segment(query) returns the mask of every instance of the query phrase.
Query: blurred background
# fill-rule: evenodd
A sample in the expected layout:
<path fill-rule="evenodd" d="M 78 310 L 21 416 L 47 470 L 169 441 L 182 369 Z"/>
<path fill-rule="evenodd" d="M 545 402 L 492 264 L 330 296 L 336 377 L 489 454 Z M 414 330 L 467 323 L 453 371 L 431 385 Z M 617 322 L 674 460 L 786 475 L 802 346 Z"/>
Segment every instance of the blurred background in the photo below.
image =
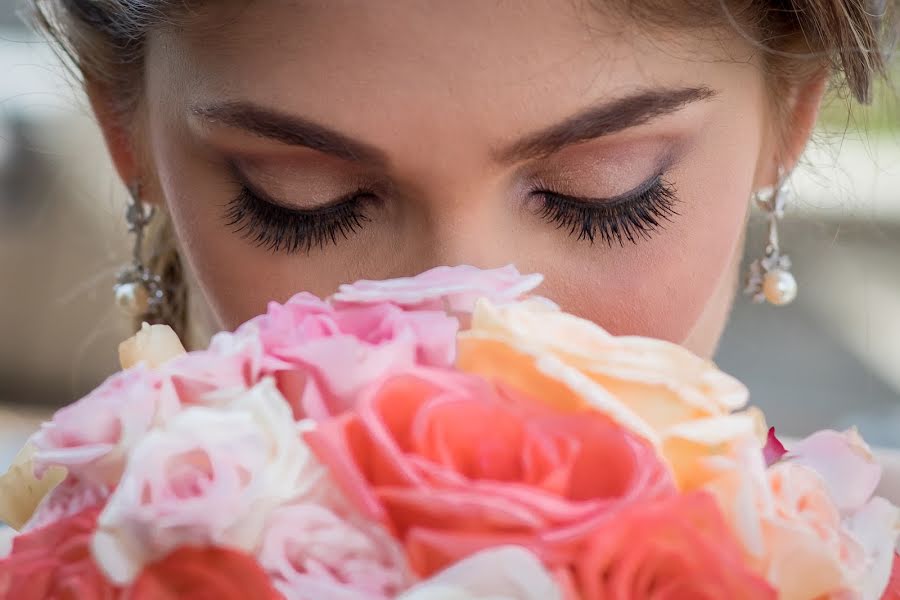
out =
<path fill-rule="evenodd" d="M 754 400 L 785 435 L 802 435 L 819 428 L 858 425 L 867 440 L 876 445 L 900 448 L 900 109 L 895 91 L 880 89 L 874 107 L 847 112 L 847 103 L 837 98 L 826 107 L 818 133 L 794 182 L 800 197 L 781 232 L 802 289 L 796 304 L 780 309 L 758 306 L 739 298 L 717 359 L 722 368 L 748 383 Z M 129 325 L 113 307 L 111 288 L 117 269 L 127 260 L 128 244 L 123 217 L 125 192 L 111 170 L 97 128 L 75 86 L 71 85 L 48 45 L 31 35 L 15 16 L 15 0 L 0 0 L 0 468 L 5 468 L 26 437 L 52 409 L 81 397 L 117 368 L 117 344 L 130 334 Z M 763 252 L 763 220 L 755 214 L 748 239 L 751 259 Z"/>

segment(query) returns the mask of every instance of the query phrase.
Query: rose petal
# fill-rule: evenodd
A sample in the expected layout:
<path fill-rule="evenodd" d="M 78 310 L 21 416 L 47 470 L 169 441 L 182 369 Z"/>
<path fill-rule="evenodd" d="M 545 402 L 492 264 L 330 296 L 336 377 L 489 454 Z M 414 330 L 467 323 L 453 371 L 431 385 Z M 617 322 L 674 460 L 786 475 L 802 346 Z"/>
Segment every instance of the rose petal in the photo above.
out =
<path fill-rule="evenodd" d="M 766 464 L 766 466 L 770 466 L 780 460 L 787 452 L 787 450 L 776 436 L 774 427 L 770 427 L 767 434 L 767 439 L 765 447 L 763 449 L 763 453 Z"/>
<path fill-rule="evenodd" d="M 185 350 L 179 338 L 171 327 L 162 324 L 152 325 L 144 322 L 136 334 L 119 345 L 119 358 L 122 369 L 128 369 L 142 361 L 146 362 L 151 368 L 156 368 L 174 357 L 185 354 Z"/>
<path fill-rule="evenodd" d="M 429 579 L 417 585 L 400 596 L 398 600 L 551 600 L 562 598 L 562 593 L 551 575 L 534 554 L 523 548 L 515 546 L 501 546 L 479 552 L 451 566 Z"/>
<path fill-rule="evenodd" d="M 40 503 L 51 491 L 65 479 L 67 472 L 63 467 L 51 467 L 39 478 L 35 476 L 32 458 L 35 451 L 34 446 L 28 442 L 18 453 L 7 472 L 0 476 L 0 520 L 16 530 L 21 529 L 32 516 Z"/>
<path fill-rule="evenodd" d="M 866 444 L 854 430 L 843 433 L 824 429 L 791 446 L 786 458 L 809 467 L 819 473 L 823 478 L 833 501 L 842 512 L 852 512 L 862 507 L 872 496 L 880 481 L 882 469 Z"/>

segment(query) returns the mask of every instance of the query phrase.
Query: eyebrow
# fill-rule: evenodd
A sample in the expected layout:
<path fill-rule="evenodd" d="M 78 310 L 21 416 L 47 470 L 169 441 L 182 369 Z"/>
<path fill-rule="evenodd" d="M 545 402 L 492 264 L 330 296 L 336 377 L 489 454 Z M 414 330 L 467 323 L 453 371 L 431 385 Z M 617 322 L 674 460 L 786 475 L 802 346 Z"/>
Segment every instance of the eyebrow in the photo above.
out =
<path fill-rule="evenodd" d="M 493 155 L 498 162 L 510 163 L 551 154 L 567 146 L 610 135 L 648 122 L 656 118 L 676 112 L 689 104 L 714 97 L 717 93 L 705 86 L 670 89 L 663 88 L 642 90 L 621 98 L 588 108 L 559 123 L 527 136 Z M 191 107 L 193 114 L 208 121 L 243 130 L 257 136 L 294 146 L 309 148 L 344 160 L 382 166 L 389 164 L 388 155 L 381 149 L 309 120 L 248 102 L 232 101 Z"/>
<path fill-rule="evenodd" d="M 712 98 L 716 95 L 715 91 L 707 87 L 701 87 L 645 89 L 615 100 L 587 108 L 562 122 L 530 135 L 495 154 L 499 162 L 513 162 L 549 155 L 571 145 L 603 137 L 647 123 L 656 118 L 676 112 L 690 104 Z"/>
<path fill-rule="evenodd" d="M 226 102 L 216 104 L 192 107 L 190 112 L 203 119 L 246 131 L 255 135 L 290 145 L 305 147 L 349 161 L 384 165 L 388 163 L 387 155 L 380 149 L 308 120 L 247 102 Z"/>

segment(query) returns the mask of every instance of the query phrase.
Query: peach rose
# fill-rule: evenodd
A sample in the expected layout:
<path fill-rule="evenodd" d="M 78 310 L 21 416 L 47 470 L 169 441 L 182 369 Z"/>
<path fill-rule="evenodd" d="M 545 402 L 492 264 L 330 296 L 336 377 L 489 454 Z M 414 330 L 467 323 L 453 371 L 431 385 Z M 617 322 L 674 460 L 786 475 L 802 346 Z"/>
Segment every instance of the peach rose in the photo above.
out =
<path fill-rule="evenodd" d="M 36 448 L 29 442 L 17 454 L 7 472 L 0 476 L 0 521 L 19 531 L 31 518 L 41 501 L 57 486 L 65 479 L 67 472 L 63 467 L 49 467 L 40 478 L 34 474 L 33 456 Z"/>
<path fill-rule="evenodd" d="M 740 546 L 734 538 L 711 496 L 702 492 L 694 492 L 650 504 L 633 506 L 625 510 L 596 534 L 577 562 L 576 577 L 584 600 L 625 600 L 636 599 L 749 600 L 776 599 L 776 591 L 744 564 Z"/>
<path fill-rule="evenodd" d="M 172 358 L 185 354 L 185 350 L 176 333 L 168 325 L 150 325 L 144 321 L 140 330 L 133 336 L 119 345 L 119 357 L 122 370 L 127 369 L 142 361 L 147 363 L 149 367 L 155 368 L 165 363 Z"/>
<path fill-rule="evenodd" d="M 527 547 L 551 565 L 571 562 L 585 538 L 627 505 L 673 494 L 671 477 L 652 447 L 600 413 L 560 413 L 547 410 L 542 403 L 509 390 L 497 389 L 480 378 L 453 371 L 423 368 L 393 377 L 361 398 L 355 411 L 322 423 L 305 437 L 347 496 L 367 517 L 386 523 L 405 545 L 413 567 L 419 574 L 428 575 L 474 552 L 492 546 L 512 544 Z"/>
<path fill-rule="evenodd" d="M 754 445 L 745 446 L 731 458 L 720 457 L 720 476 L 706 485 L 716 495 L 728 521 L 737 533 L 746 551 L 747 560 L 774 585 L 783 600 L 809 600 L 846 594 L 855 597 L 877 600 L 887 584 L 897 536 L 898 510 L 882 498 L 871 498 L 872 483 L 870 470 L 861 463 L 849 470 L 845 467 L 867 458 L 851 448 L 852 440 L 842 447 L 828 448 L 826 454 L 831 457 L 828 463 L 813 455 L 791 459 L 791 451 L 767 469 L 762 455 Z M 818 452 L 822 450 L 820 437 L 797 447 Z M 821 473 L 810 465 L 825 464 L 826 470 Z M 838 442 L 829 434 L 827 441 Z M 841 479 L 831 479 L 838 472 Z"/>
<path fill-rule="evenodd" d="M 702 464 L 706 457 L 728 452 L 735 441 L 764 435 L 759 413 L 731 414 L 746 404 L 748 392 L 739 381 L 721 372 L 711 363 L 674 344 L 646 338 L 613 336 L 592 322 L 529 301 L 499 307 L 481 300 L 475 310 L 471 329 L 460 333 L 457 362 L 460 369 L 507 383 L 554 402 L 555 408 L 574 411 L 599 410 L 657 446 L 669 460 L 681 489 L 697 488 L 710 476 Z"/>

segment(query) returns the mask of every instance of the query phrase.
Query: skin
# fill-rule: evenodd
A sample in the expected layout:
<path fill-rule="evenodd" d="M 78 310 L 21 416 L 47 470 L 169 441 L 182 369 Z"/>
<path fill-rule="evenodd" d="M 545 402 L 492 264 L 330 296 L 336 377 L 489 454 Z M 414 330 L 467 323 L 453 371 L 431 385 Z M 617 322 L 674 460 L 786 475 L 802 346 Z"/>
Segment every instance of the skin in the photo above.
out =
<path fill-rule="evenodd" d="M 617 334 L 646 335 L 681 343 L 701 355 L 712 356 L 734 296 L 743 233 L 752 190 L 773 184 L 779 163 L 790 168 L 808 138 L 822 91 L 822 77 L 781 92 L 788 118 L 778 122 L 760 58 L 736 33 L 653 28 L 574 2 L 543 0 L 509 3 L 460 0 L 449 2 L 333 0 L 317 2 L 258 1 L 226 3 L 177 31 L 157 31 L 148 38 L 143 103 L 129 129 L 111 115 L 116 91 L 92 88 L 89 92 L 123 181 L 143 180 L 146 200 L 167 206 L 188 263 L 220 326 L 230 329 L 264 310 L 268 300 L 284 301 L 300 289 L 327 296 L 343 282 L 411 275 L 443 263 L 494 267 L 513 263 L 523 272 L 541 272 L 547 277 L 540 293 Z M 241 189 L 228 170 L 235 162 L 245 179 L 284 205 L 307 210 L 364 187 L 377 190 L 378 202 L 365 210 L 369 222 L 346 238 L 300 253 L 271 252 L 236 233 L 224 218 L 228 203 Z M 606 199 L 626 194 L 659 174 L 677 190 L 676 216 L 638 243 L 579 240 L 540 216 L 535 186 L 572 196 Z M 517 145 L 591 108 L 604 107 L 642 91 L 704 89 L 706 95 L 630 127 L 593 139 L 581 139 L 537 156 L 510 157 Z M 375 161 L 355 161 L 259 135 L 237 127 L 229 111 L 242 102 L 336 132 L 374 152 Z"/>

